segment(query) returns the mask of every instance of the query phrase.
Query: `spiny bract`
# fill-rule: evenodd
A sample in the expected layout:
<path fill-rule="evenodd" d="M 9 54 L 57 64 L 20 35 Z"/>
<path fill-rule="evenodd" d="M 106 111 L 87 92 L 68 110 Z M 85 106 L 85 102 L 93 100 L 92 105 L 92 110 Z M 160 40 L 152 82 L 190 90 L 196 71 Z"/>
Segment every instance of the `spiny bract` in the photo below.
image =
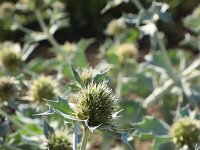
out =
<path fill-rule="evenodd" d="M 20 48 L 19 44 L 17 44 L 10 42 L 5 42 L 0 45 L 0 65 L 6 70 L 10 72 L 19 69 L 20 66 L 22 61 L 21 59 L 20 52 Z"/>
<path fill-rule="evenodd" d="M 17 96 L 18 86 L 18 81 L 12 77 L 0 77 L 0 101 L 8 101 L 13 99 Z"/>
<path fill-rule="evenodd" d="M 185 145 L 187 145 L 190 149 L 194 148 L 195 144 L 198 144 L 196 143 L 200 142 L 200 121 L 190 118 L 182 118 L 173 124 L 170 130 L 171 136 L 172 134 L 173 141 L 177 146 L 182 147 Z"/>
<path fill-rule="evenodd" d="M 115 111 L 115 104 L 116 97 L 112 94 L 112 90 L 107 86 L 105 82 L 102 82 L 98 84 L 92 83 L 85 87 L 81 89 L 81 90 L 76 98 L 77 103 L 76 104 L 75 113 L 78 118 L 82 120 L 87 120 L 88 118 L 88 125 L 91 126 L 105 125 L 110 123 L 109 122 L 113 120 L 112 116 Z"/>
<path fill-rule="evenodd" d="M 34 101 L 43 102 L 43 99 L 47 99 L 51 100 L 54 99 L 56 90 L 56 82 L 49 76 L 40 76 L 39 78 L 34 81 L 31 87 L 30 91 L 30 95 L 31 97 Z"/>

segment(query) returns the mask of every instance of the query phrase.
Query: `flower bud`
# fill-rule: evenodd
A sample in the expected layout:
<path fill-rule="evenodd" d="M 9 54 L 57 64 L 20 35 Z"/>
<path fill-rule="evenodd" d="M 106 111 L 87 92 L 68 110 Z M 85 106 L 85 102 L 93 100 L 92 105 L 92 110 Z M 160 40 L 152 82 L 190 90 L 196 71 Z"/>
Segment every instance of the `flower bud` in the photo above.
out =
<path fill-rule="evenodd" d="M 43 99 L 47 99 L 51 100 L 55 98 L 56 90 L 56 82 L 52 80 L 52 78 L 48 76 L 41 76 L 36 80 L 34 81 L 31 87 L 29 92 L 31 97 L 34 101 L 43 102 Z"/>
<path fill-rule="evenodd" d="M 125 22 L 121 19 L 117 19 L 110 21 L 110 22 L 107 27 L 105 33 L 108 35 L 112 36 L 116 36 L 116 37 L 120 35 L 122 33 L 124 33 L 122 32 L 126 29 L 126 25 Z"/>
<path fill-rule="evenodd" d="M 20 48 L 19 44 L 15 44 L 11 42 L 5 42 L 0 45 L 0 65 L 7 71 L 11 72 L 15 71 L 20 68 L 20 66 L 22 62 L 20 54 Z"/>
<path fill-rule="evenodd" d="M 114 103 L 116 99 L 116 98 L 113 94 L 111 89 L 107 86 L 105 82 L 101 82 L 103 83 L 95 84 L 96 83 L 91 83 L 87 86 L 81 89 L 81 91 L 80 91 L 75 99 L 76 101 L 75 113 L 78 118 L 82 120 L 88 120 L 88 125 L 91 126 L 105 125 L 109 123 L 113 119 L 112 116 L 115 111 L 115 107 Z"/>
<path fill-rule="evenodd" d="M 7 101 L 14 99 L 17 95 L 18 87 L 18 81 L 12 77 L 0 77 L 0 102 Z"/>
<path fill-rule="evenodd" d="M 132 58 L 136 58 L 137 54 L 137 49 L 134 44 L 130 43 L 123 43 L 125 44 L 121 44 L 117 46 L 116 45 L 115 52 L 118 57 L 119 57 L 121 64 L 122 64 L 127 60 L 125 59 Z"/>
<path fill-rule="evenodd" d="M 182 118 L 173 124 L 170 130 L 171 136 L 172 134 L 173 141 L 177 146 L 181 148 L 186 145 L 191 149 L 193 149 L 196 143 L 200 142 L 200 121 L 190 118 Z"/>
<path fill-rule="evenodd" d="M 63 150 L 61 149 L 66 150 L 72 150 L 72 148 L 71 144 L 69 140 L 66 136 L 62 135 L 51 135 L 49 138 L 47 145 L 47 149 L 50 150 Z"/>
<path fill-rule="evenodd" d="M 3 2 L 0 6 L 0 20 L 3 19 L 8 19 L 10 16 L 11 18 L 11 16 L 13 13 L 14 7 L 13 3 L 9 2 Z"/>

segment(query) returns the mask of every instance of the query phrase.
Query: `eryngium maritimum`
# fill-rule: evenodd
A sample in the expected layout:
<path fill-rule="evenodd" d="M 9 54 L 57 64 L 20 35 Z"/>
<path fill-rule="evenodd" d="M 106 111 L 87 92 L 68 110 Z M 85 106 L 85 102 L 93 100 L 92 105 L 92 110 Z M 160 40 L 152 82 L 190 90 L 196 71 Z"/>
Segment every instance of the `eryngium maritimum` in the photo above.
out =
<path fill-rule="evenodd" d="M 5 42 L 0 45 L 0 65 L 6 70 L 10 72 L 14 71 L 20 68 L 21 62 L 22 62 L 20 54 L 20 48 L 19 44 L 17 44 L 10 42 Z"/>
<path fill-rule="evenodd" d="M 0 102 L 3 101 L 8 101 L 13 99 L 17 96 L 18 86 L 18 81 L 16 80 L 12 77 L 0 77 Z"/>
<path fill-rule="evenodd" d="M 40 76 L 39 78 L 34 81 L 31 87 L 30 91 L 30 95 L 31 97 L 34 101 L 43 102 L 43 99 L 50 99 L 48 100 L 54 99 L 56 90 L 56 83 L 51 77 L 47 76 Z"/>
<path fill-rule="evenodd" d="M 72 146 L 69 140 L 66 136 L 56 135 L 52 135 L 51 137 L 50 135 L 47 145 L 47 149 L 50 150 L 63 150 L 61 149 L 68 150 L 72 150 Z"/>
<path fill-rule="evenodd" d="M 172 136 L 173 140 L 173 141 L 177 146 L 182 147 L 185 145 L 186 145 L 191 149 L 193 149 L 196 143 L 200 142 L 200 121 L 190 118 L 182 118 L 180 119 L 172 125 L 170 132 Z"/>
<path fill-rule="evenodd" d="M 115 104 L 116 98 L 113 94 L 111 89 L 107 86 L 105 82 L 103 82 L 98 84 L 92 83 L 85 87 L 81 89 L 76 98 L 77 103 L 76 104 L 75 112 L 77 117 L 82 120 L 87 120 L 88 118 L 88 125 L 91 126 L 105 125 L 109 123 L 113 119 L 112 116 L 114 112 L 115 114 Z"/>

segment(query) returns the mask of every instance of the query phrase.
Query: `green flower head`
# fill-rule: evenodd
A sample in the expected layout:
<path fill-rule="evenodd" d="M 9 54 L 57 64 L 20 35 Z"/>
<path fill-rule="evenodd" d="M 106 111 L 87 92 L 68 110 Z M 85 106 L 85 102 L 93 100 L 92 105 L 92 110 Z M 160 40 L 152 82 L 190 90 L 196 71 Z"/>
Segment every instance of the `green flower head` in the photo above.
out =
<path fill-rule="evenodd" d="M 18 87 L 18 81 L 12 77 L 0 77 L 0 102 L 7 101 L 14 99 L 17 95 Z"/>
<path fill-rule="evenodd" d="M 72 146 L 71 143 L 67 137 L 63 135 L 53 135 L 49 137 L 47 145 L 47 149 L 50 150 L 63 150 L 61 149 L 66 150 L 72 150 Z"/>
<path fill-rule="evenodd" d="M 77 103 L 76 102 L 75 113 L 78 118 L 82 120 L 88 120 L 88 124 L 89 126 L 93 126 L 104 125 L 109 124 L 110 120 L 111 122 L 113 118 L 112 116 L 115 111 L 115 102 L 116 98 L 113 94 L 111 89 L 107 86 L 105 82 L 102 82 L 98 84 L 94 83 L 91 83 L 80 90 L 80 91 L 75 99 Z"/>
<path fill-rule="evenodd" d="M 124 21 L 122 20 L 124 19 L 114 19 L 116 20 L 111 20 L 107 26 L 105 33 L 108 35 L 115 36 L 116 37 L 120 35 L 122 33 L 124 33 L 122 32 L 126 29 L 126 25 Z"/>
<path fill-rule="evenodd" d="M 119 59 L 122 64 L 127 60 L 125 59 L 136 58 L 138 51 L 134 44 L 130 43 L 125 43 L 121 44 L 115 47 L 115 49 L 114 49 L 116 54 L 119 58 Z"/>
<path fill-rule="evenodd" d="M 182 118 L 178 120 L 178 121 L 173 124 L 170 130 L 171 136 L 172 134 L 173 142 L 179 147 L 184 147 L 182 146 L 186 145 L 191 149 L 193 149 L 196 143 L 200 142 L 200 121 L 194 119 L 187 117 L 189 118 Z"/>
<path fill-rule="evenodd" d="M 39 78 L 32 82 L 34 83 L 32 85 L 29 92 L 31 97 L 34 101 L 43 102 L 43 99 L 48 99 L 50 100 L 55 98 L 56 90 L 56 82 L 49 76 L 40 76 Z"/>
<path fill-rule="evenodd" d="M 20 68 L 20 67 L 22 60 L 20 54 L 20 48 L 19 44 L 17 44 L 10 42 L 5 42 L 0 45 L 0 65 L 6 70 L 10 72 L 12 72 Z"/>

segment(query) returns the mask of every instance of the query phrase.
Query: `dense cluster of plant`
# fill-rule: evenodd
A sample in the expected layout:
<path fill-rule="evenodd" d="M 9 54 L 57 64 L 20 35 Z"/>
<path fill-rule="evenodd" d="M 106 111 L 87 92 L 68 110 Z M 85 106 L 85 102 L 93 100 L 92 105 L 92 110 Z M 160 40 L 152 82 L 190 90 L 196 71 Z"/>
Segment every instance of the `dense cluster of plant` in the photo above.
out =
<path fill-rule="evenodd" d="M 184 26 L 188 32 L 175 48 L 167 49 L 167 36 L 159 28 L 160 23 L 168 25 L 173 24 L 173 17 L 170 12 L 174 13 L 175 8 L 181 5 L 179 0 L 174 3 L 170 0 L 166 3 L 153 1 L 149 4 L 134 0 L 124 0 L 96 1 L 95 5 L 91 0 L 87 5 L 82 0 L 79 5 L 74 6 L 75 1 L 71 0 L 64 1 L 60 0 L 16 0 L 0 2 L 0 31 L 8 32 L 23 32 L 24 36 L 15 42 L 3 39 L 0 44 L 0 150 L 32 150 L 41 149 L 56 150 L 69 149 L 78 150 L 93 149 L 95 146 L 104 150 L 116 149 L 161 150 L 199 150 L 200 144 L 200 56 L 181 48 L 200 50 L 200 5 L 195 8 L 193 12 L 182 19 Z M 61 45 L 56 38 L 55 34 L 66 29 L 70 29 L 70 22 L 73 29 L 73 23 L 88 13 L 92 14 L 87 18 L 93 18 L 94 23 L 90 30 L 101 30 L 104 26 L 106 13 L 114 9 L 128 4 L 135 7 L 138 11 L 125 12 L 116 19 L 112 18 L 103 31 L 105 39 L 99 47 L 99 52 L 95 58 L 92 54 L 92 60 L 96 64 L 91 66 L 86 51 L 94 43 L 94 39 L 82 39 L 78 41 L 64 41 Z M 76 12 L 72 17 L 71 10 L 72 5 L 76 11 L 80 6 L 81 15 Z M 84 28 L 89 22 L 83 19 L 79 28 Z M 148 40 L 148 51 L 142 50 L 143 45 L 146 45 L 144 39 Z M 65 13 L 65 8 L 69 9 L 69 14 Z M 95 16 L 102 16 L 99 20 Z"/>

